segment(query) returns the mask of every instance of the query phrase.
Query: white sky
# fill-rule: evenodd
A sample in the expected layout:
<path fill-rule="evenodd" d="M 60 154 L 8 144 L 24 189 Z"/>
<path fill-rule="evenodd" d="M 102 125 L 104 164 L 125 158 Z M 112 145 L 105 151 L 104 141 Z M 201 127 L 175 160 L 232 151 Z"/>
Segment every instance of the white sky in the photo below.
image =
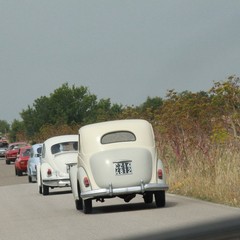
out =
<path fill-rule="evenodd" d="M 129 106 L 142 104 L 149 97 L 157 96 L 165 98 L 168 89 L 174 89 L 179 92 L 187 90 L 194 92 L 203 90 L 208 91 L 213 85 L 213 81 L 221 81 L 232 75 L 240 76 L 240 0 L 234 0 L 67 0 L 0 0 L 0 120 L 5 120 L 10 123 L 15 119 L 20 119 L 20 112 L 33 104 L 34 100 L 42 96 L 47 96 L 64 83 L 68 82 L 70 87 L 74 84 L 76 87 L 85 86 L 89 88 L 90 92 L 99 98 L 110 98 L 111 102 Z"/>

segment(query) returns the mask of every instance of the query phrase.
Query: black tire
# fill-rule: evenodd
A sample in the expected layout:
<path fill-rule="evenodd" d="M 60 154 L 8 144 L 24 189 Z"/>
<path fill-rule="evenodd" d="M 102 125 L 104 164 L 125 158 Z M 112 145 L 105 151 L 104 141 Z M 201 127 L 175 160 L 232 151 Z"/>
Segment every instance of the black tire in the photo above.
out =
<path fill-rule="evenodd" d="M 11 161 L 8 159 L 6 159 L 6 164 L 9 165 L 10 165 Z"/>
<path fill-rule="evenodd" d="M 83 200 L 83 212 L 86 214 L 88 214 L 92 212 L 92 199 L 85 199 L 87 200 Z"/>
<path fill-rule="evenodd" d="M 42 194 L 43 191 L 42 184 L 41 174 L 40 173 L 38 177 L 38 173 L 37 175 L 37 184 L 39 184 L 38 188 L 39 194 Z"/>
<path fill-rule="evenodd" d="M 42 193 L 44 196 L 49 195 L 49 187 L 45 185 L 42 184 Z"/>
<path fill-rule="evenodd" d="M 18 169 L 16 169 L 17 175 L 18 176 L 22 176 L 22 171 Z"/>
<path fill-rule="evenodd" d="M 83 201 L 80 195 L 81 193 L 80 189 L 80 185 L 78 181 L 77 183 L 77 187 L 78 195 L 79 200 L 75 200 L 75 205 L 77 210 L 83 210 Z"/>
<path fill-rule="evenodd" d="M 145 204 L 151 204 L 153 201 L 153 193 L 151 192 L 146 192 L 143 197 L 144 199 Z"/>
<path fill-rule="evenodd" d="M 75 205 L 77 210 L 83 210 L 83 200 L 81 199 L 77 200 L 79 199 L 75 200 Z"/>
<path fill-rule="evenodd" d="M 165 197 L 165 191 L 158 191 L 154 193 L 155 197 L 156 206 L 159 208 L 164 207 L 166 202 Z"/>
<path fill-rule="evenodd" d="M 17 170 L 15 166 L 15 174 L 17 177 Z"/>
<path fill-rule="evenodd" d="M 28 182 L 31 183 L 32 183 L 32 177 L 28 175 Z"/>
<path fill-rule="evenodd" d="M 39 189 L 39 194 L 42 194 L 42 186 L 40 184 Z"/>

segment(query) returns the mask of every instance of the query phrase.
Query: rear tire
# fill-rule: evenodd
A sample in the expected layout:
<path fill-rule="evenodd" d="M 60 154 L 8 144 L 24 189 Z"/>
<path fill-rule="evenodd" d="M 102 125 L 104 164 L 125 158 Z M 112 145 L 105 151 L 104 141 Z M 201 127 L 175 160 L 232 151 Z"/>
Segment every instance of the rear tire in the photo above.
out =
<path fill-rule="evenodd" d="M 80 189 L 80 185 L 78 181 L 77 182 L 77 186 L 78 198 L 80 199 L 76 200 L 75 201 L 75 205 L 77 210 L 83 210 L 83 201 L 80 195 L 81 195 Z"/>
<path fill-rule="evenodd" d="M 32 183 L 32 177 L 30 176 L 28 176 L 28 182 L 31 183 Z"/>
<path fill-rule="evenodd" d="M 12 162 L 8 159 L 6 159 L 6 164 L 9 165 L 10 165 L 10 162 Z"/>
<path fill-rule="evenodd" d="M 92 212 L 92 199 L 85 199 L 87 200 L 83 200 L 83 212 L 86 214 L 88 214 Z"/>
<path fill-rule="evenodd" d="M 42 193 L 44 196 L 49 195 L 49 187 L 45 185 L 42 184 Z"/>
<path fill-rule="evenodd" d="M 39 189 L 39 194 L 42 194 L 42 186 L 40 184 Z"/>
<path fill-rule="evenodd" d="M 154 193 L 155 197 L 156 206 L 159 208 L 164 207 L 166 202 L 165 197 L 165 191 L 158 191 Z"/>
<path fill-rule="evenodd" d="M 78 199 L 76 200 L 75 201 L 75 205 L 77 210 L 83 210 L 83 200 L 82 199 Z"/>
<path fill-rule="evenodd" d="M 22 171 L 18 169 L 16 169 L 17 175 L 18 176 L 22 176 Z"/>
<path fill-rule="evenodd" d="M 151 192 L 146 192 L 143 197 L 144 199 L 145 204 L 151 204 L 153 201 L 153 193 Z"/>

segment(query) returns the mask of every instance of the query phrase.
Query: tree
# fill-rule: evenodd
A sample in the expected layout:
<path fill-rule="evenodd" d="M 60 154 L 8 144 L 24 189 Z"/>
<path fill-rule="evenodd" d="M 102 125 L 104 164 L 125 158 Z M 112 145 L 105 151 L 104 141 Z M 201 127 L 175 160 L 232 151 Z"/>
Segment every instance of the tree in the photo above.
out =
<path fill-rule="evenodd" d="M 122 111 L 122 106 L 117 104 L 112 104 L 109 98 L 107 99 L 100 99 L 96 104 L 94 108 L 92 109 L 91 114 L 88 115 L 84 122 L 85 124 L 88 123 L 92 123 L 105 121 L 117 119 L 119 115 Z"/>
<path fill-rule="evenodd" d="M 193 93 L 188 91 L 178 93 L 173 90 L 170 90 L 167 95 L 167 99 L 164 101 L 162 106 L 160 110 L 154 117 L 154 124 L 157 131 L 156 135 L 157 135 L 160 142 L 165 141 L 165 144 L 161 145 L 170 145 L 174 151 L 176 156 L 177 160 L 183 162 L 187 157 L 187 152 L 197 147 L 201 149 L 205 154 L 208 150 L 208 145 L 206 140 L 209 136 L 211 132 L 211 126 L 212 110 L 211 102 L 210 98 L 208 94 L 204 92 Z"/>
<path fill-rule="evenodd" d="M 163 104 L 163 99 L 159 97 L 153 97 L 155 98 L 148 97 L 146 101 L 142 104 L 140 106 L 141 111 L 144 111 L 149 108 L 153 110 L 156 110 L 160 108 Z"/>
<path fill-rule="evenodd" d="M 20 114 L 23 120 L 28 136 L 33 136 L 39 132 L 40 128 L 46 124 L 66 124 L 81 123 L 90 116 L 95 109 L 97 104 L 96 96 L 91 94 L 86 87 L 76 87 L 73 85 L 71 89 L 66 82 L 59 88 L 54 91 L 49 97 L 43 96 L 35 100 L 32 107 L 30 106 L 25 110 L 23 110 Z"/>
<path fill-rule="evenodd" d="M 27 138 L 25 130 L 24 123 L 25 122 L 14 119 L 13 123 L 11 124 L 11 128 L 9 136 L 10 140 L 10 142 L 23 141 L 27 141 Z"/>
<path fill-rule="evenodd" d="M 10 124 L 8 123 L 6 123 L 8 122 L 4 120 L 0 120 L 0 132 L 1 134 L 0 135 L 3 136 L 4 136 L 9 132 L 10 128 Z"/>
<path fill-rule="evenodd" d="M 229 133 L 230 134 L 231 134 L 236 138 L 240 138 L 240 85 L 240 81 L 239 77 L 237 77 L 233 75 L 233 76 L 228 77 L 228 79 L 224 81 L 220 82 L 215 82 L 214 87 L 211 88 L 210 92 L 212 99 L 212 103 L 215 107 L 216 111 L 218 114 L 218 116 L 215 120 L 216 124 L 222 124 Z"/>

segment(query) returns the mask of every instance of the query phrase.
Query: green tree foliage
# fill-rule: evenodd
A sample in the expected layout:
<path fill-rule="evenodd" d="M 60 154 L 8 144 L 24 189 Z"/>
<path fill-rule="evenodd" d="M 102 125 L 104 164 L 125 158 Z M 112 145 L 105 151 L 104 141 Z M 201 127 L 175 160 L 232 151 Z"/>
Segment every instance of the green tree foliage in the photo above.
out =
<path fill-rule="evenodd" d="M 167 95 L 167 99 L 165 100 L 161 109 L 157 115 L 155 115 L 155 124 L 157 131 L 157 136 L 160 135 L 159 141 L 163 141 L 163 140 L 168 142 L 167 144 L 173 148 L 176 156 L 179 161 L 185 161 L 187 156 L 186 152 L 188 148 L 199 146 L 203 151 L 207 151 L 206 140 L 211 128 L 211 102 L 210 98 L 207 93 L 203 92 L 193 93 L 187 91 L 180 93 L 175 92 L 174 90 L 170 90 Z"/>
<path fill-rule="evenodd" d="M 10 129 L 10 125 L 11 124 L 7 123 L 8 122 L 4 120 L 0 120 L 0 130 L 1 136 L 7 135 L 5 134 L 8 133 Z"/>
<path fill-rule="evenodd" d="M 240 85 L 240 81 L 239 77 L 234 76 L 230 76 L 227 80 L 220 82 L 216 82 L 212 88 L 211 87 L 210 93 L 212 98 L 212 102 L 215 107 L 216 118 L 214 120 L 216 125 L 222 125 L 222 127 L 226 129 L 229 133 L 229 134 L 234 136 L 234 138 L 240 138 L 240 88 L 239 83 Z"/>
<path fill-rule="evenodd" d="M 9 134 L 9 138 L 10 142 L 23 141 L 27 141 L 27 138 L 25 130 L 24 123 L 25 122 L 21 121 L 14 119 L 14 120 L 11 126 L 11 130 Z"/>
<path fill-rule="evenodd" d="M 140 118 L 148 120 L 153 124 L 159 148 L 166 145 L 166 144 L 174 150 L 176 157 L 179 161 L 184 161 L 187 157 L 187 152 L 194 148 L 199 148 L 203 153 L 207 155 L 211 142 L 223 143 L 231 138 L 229 137 L 239 138 L 240 134 L 240 95 L 239 78 L 231 75 L 228 79 L 222 82 L 216 82 L 212 88 L 207 92 L 202 91 L 195 93 L 188 91 L 179 93 L 173 90 L 168 91 L 165 99 L 158 97 L 150 98 L 149 96 L 144 103 L 139 106 L 124 106 L 116 104 L 112 104 L 110 98 L 97 100 L 96 95 L 90 93 L 87 87 L 71 87 L 66 83 L 52 93 L 48 96 L 43 96 L 35 100 L 33 105 L 22 111 L 20 114 L 23 119 L 20 130 L 25 133 L 29 139 L 34 139 L 45 126 L 71 126 L 75 125 L 80 126 L 91 123 L 116 119 L 121 119 Z M 15 127 L 11 129 L 12 137 L 16 138 L 16 130 Z"/>
<path fill-rule="evenodd" d="M 117 104 L 111 104 L 111 102 L 109 98 L 107 99 L 100 99 L 95 106 L 91 112 L 84 120 L 84 122 L 85 124 L 90 123 L 99 122 L 117 119 L 122 110 L 122 106 Z"/>
<path fill-rule="evenodd" d="M 54 91 L 49 97 L 43 96 L 39 98 L 34 101 L 33 106 L 28 106 L 28 108 L 20 113 L 21 117 L 22 117 L 26 132 L 29 138 L 34 138 L 36 134 L 39 134 L 41 128 L 46 125 L 70 125 L 77 124 L 82 125 L 95 122 L 108 120 L 109 119 L 116 119 L 118 115 L 122 110 L 122 106 L 115 104 L 111 105 L 110 99 L 100 99 L 98 102 L 96 95 L 90 93 L 87 87 L 75 87 L 74 85 L 71 87 L 66 83 L 59 88 Z"/>
<path fill-rule="evenodd" d="M 163 99 L 159 97 L 153 97 L 155 98 L 148 97 L 146 101 L 142 104 L 140 106 L 140 110 L 143 111 L 147 110 L 149 108 L 152 110 L 158 110 L 163 104 Z"/>

